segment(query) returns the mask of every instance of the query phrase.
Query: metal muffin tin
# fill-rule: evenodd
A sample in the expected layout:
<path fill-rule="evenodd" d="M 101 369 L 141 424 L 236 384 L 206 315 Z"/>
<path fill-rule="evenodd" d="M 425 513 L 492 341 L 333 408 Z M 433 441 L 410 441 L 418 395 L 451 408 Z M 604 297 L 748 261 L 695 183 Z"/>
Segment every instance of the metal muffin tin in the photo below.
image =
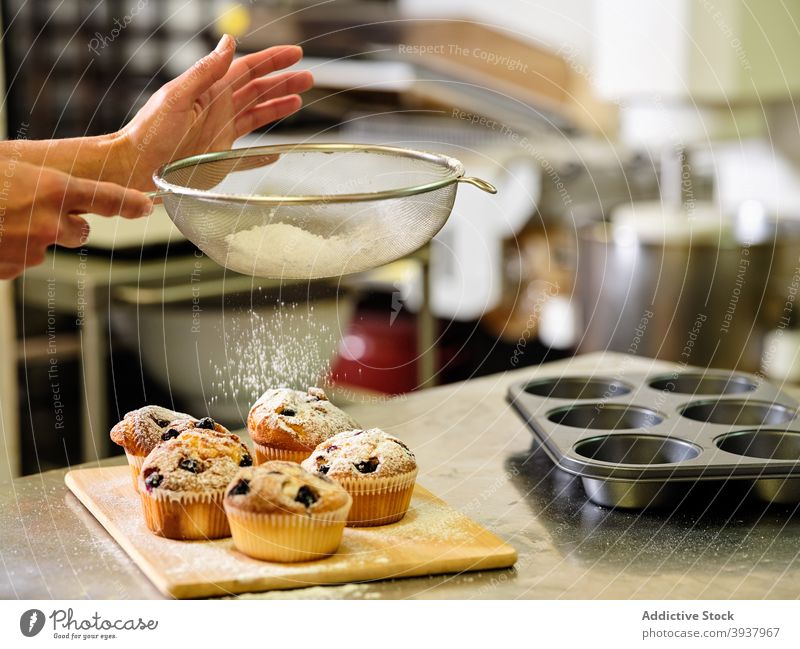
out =
<path fill-rule="evenodd" d="M 623 378 L 595 375 L 566 374 L 520 381 L 509 386 L 507 399 L 528 424 L 553 462 L 564 471 L 579 476 L 589 499 L 602 506 L 638 509 L 675 505 L 691 486 L 702 481 L 748 480 L 756 496 L 771 503 L 800 504 L 800 420 L 797 402 L 775 386 L 753 375 L 706 370 L 699 368 L 684 368 L 681 372 L 654 374 L 627 373 Z"/>

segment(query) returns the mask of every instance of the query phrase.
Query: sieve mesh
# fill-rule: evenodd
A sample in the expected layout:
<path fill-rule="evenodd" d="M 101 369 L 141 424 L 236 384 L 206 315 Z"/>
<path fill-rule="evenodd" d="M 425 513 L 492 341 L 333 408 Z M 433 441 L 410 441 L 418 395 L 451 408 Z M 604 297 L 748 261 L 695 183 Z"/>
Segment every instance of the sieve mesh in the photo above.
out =
<path fill-rule="evenodd" d="M 336 276 L 370 269 L 403 257 L 424 245 L 442 228 L 452 209 L 458 181 L 469 181 L 487 191 L 495 191 L 487 182 L 463 178 L 463 165 L 451 157 L 403 149 L 370 145 L 308 144 L 248 148 L 199 156 L 171 163 L 153 176 L 168 213 L 180 231 L 212 259 L 231 270 L 250 275 L 277 278 L 307 279 Z"/>

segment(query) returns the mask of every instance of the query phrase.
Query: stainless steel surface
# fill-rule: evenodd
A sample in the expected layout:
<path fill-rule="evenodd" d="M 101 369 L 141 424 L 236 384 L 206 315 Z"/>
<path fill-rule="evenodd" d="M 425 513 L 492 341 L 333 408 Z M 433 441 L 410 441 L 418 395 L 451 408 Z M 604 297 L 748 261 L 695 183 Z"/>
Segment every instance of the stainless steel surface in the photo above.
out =
<path fill-rule="evenodd" d="M 168 163 L 152 176 L 169 216 L 183 235 L 215 261 L 229 269 L 251 276 L 302 279 L 332 277 L 369 270 L 406 256 L 426 245 L 443 227 L 452 210 L 458 183 L 467 183 L 493 195 L 497 191 L 489 182 L 466 176 L 462 163 L 452 157 L 410 149 L 364 144 L 334 143 L 306 143 L 242 148 L 199 155 Z M 264 226 L 280 226 L 286 240 L 272 241 L 276 234 L 263 230 Z M 303 252 L 310 258 L 305 266 L 292 263 Z M 335 252 L 323 254 L 321 239 L 327 239 L 324 248 Z"/>
<path fill-rule="evenodd" d="M 606 506 L 639 508 L 678 502 L 676 489 L 667 488 L 674 482 L 746 480 L 761 495 L 774 493 L 769 499 L 790 502 L 791 485 L 778 489 L 773 480 L 800 479 L 800 447 L 786 441 L 769 456 L 764 455 L 770 442 L 764 438 L 760 445 L 761 455 L 739 452 L 743 443 L 730 435 L 742 424 L 754 428 L 754 440 L 762 426 L 786 424 L 788 429 L 800 434 L 800 423 L 795 422 L 796 403 L 777 388 L 752 376 L 737 374 L 727 377 L 715 371 L 706 382 L 700 369 L 685 368 L 668 376 L 619 371 L 614 381 L 587 375 L 554 375 L 539 381 L 523 381 L 510 386 L 508 397 L 558 467 L 583 479 L 587 494 L 595 502 Z M 747 397 L 693 400 L 692 395 L 677 391 L 693 385 L 707 394 L 712 387 L 722 389 L 751 387 Z M 549 396 L 547 390 L 531 390 L 531 386 L 547 385 L 562 383 L 579 387 Z M 600 396 L 583 394 L 580 388 L 594 384 L 609 388 Z"/>
<path fill-rule="evenodd" d="M 365 426 L 379 425 L 405 438 L 413 447 L 421 464 L 421 483 L 511 543 L 521 554 L 514 570 L 312 588 L 254 595 L 260 598 L 650 598 L 797 598 L 800 580 L 800 518 L 797 506 L 765 506 L 737 485 L 728 485 L 711 508 L 688 499 L 667 515 L 602 509 L 588 501 L 578 479 L 555 469 L 547 456 L 531 444 L 529 429 L 504 400 L 510 382 L 562 373 L 607 374 L 623 364 L 653 374 L 671 371 L 668 364 L 646 360 L 597 354 L 438 388 L 378 403 L 371 400 L 350 410 Z M 63 485 L 63 470 L 13 481 L 0 489 L 0 597 L 155 598 L 160 594 Z"/>
<path fill-rule="evenodd" d="M 612 224 L 598 223 L 578 229 L 575 294 L 584 320 L 579 346 L 582 352 L 609 350 L 633 353 L 701 366 L 757 371 L 761 366 L 764 336 L 773 329 L 786 326 L 784 308 L 792 294 L 800 251 L 800 223 L 785 220 L 779 226 L 765 225 L 759 233 L 738 240 L 734 230 L 716 235 L 699 236 L 685 241 L 637 240 L 636 235 L 616 236 Z"/>

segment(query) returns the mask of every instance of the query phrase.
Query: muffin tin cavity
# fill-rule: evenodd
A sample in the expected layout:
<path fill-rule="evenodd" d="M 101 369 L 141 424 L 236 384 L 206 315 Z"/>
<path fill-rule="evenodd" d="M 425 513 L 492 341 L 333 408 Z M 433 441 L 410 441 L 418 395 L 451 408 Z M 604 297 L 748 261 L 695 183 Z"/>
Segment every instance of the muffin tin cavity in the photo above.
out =
<path fill-rule="evenodd" d="M 587 399 L 601 399 L 625 395 L 631 392 L 632 387 L 620 381 L 612 379 L 595 377 L 559 377 L 528 382 L 524 389 L 529 394 L 551 398 L 576 400 Z"/>
<path fill-rule="evenodd" d="M 793 431 L 769 429 L 756 429 L 735 432 L 723 435 L 714 441 L 720 450 L 742 457 L 763 459 L 778 463 L 791 463 L 800 468 L 800 431 Z M 800 502 L 800 478 L 781 477 L 779 478 L 761 478 L 754 481 L 753 490 L 762 499 L 772 503 L 793 504 Z"/>
<path fill-rule="evenodd" d="M 794 409 L 782 405 L 778 403 L 746 400 L 726 400 L 709 400 L 690 403 L 681 409 L 681 415 L 695 421 L 735 426 L 750 426 L 773 425 L 781 424 L 793 420 L 796 414 Z"/>
<path fill-rule="evenodd" d="M 561 408 L 550 412 L 547 416 L 548 420 L 554 423 L 575 428 L 588 429 L 615 430 L 627 430 L 655 426 L 663 421 L 663 417 L 656 411 L 641 407 L 606 403 L 593 403 Z"/>
<path fill-rule="evenodd" d="M 600 436 L 583 440 L 576 444 L 574 448 L 575 453 L 592 460 L 618 464 L 640 465 L 673 464 L 696 458 L 700 454 L 701 449 L 687 441 L 662 436 L 631 434 L 618 434 L 620 435 Z"/>
<path fill-rule="evenodd" d="M 664 481 L 658 482 L 637 482 L 594 479 L 583 477 L 581 481 L 585 492 L 591 501 L 602 506 L 610 508 L 634 509 L 667 508 L 682 497 L 686 490 L 686 483 Z"/>
<path fill-rule="evenodd" d="M 752 493 L 769 503 L 800 503 L 800 420 L 797 416 L 798 404 L 773 385 L 745 373 L 687 368 L 671 374 L 620 373 L 618 377 L 572 375 L 530 378 L 510 385 L 507 397 L 557 467 L 580 478 L 587 496 L 595 503 L 609 507 L 630 508 L 667 507 L 676 505 L 691 487 L 698 482 L 741 480 L 750 482 Z"/>
<path fill-rule="evenodd" d="M 752 392 L 758 385 L 747 377 L 739 375 L 720 375 L 704 373 L 684 373 L 677 376 L 667 375 L 655 378 L 648 383 L 651 388 L 679 394 L 700 395 L 737 395 Z"/>
<path fill-rule="evenodd" d="M 715 442 L 719 449 L 735 455 L 772 460 L 782 460 L 800 463 L 800 432 L 794 432 L 782 430 L 762 429 L 739 431 L 721 436 Z"/>

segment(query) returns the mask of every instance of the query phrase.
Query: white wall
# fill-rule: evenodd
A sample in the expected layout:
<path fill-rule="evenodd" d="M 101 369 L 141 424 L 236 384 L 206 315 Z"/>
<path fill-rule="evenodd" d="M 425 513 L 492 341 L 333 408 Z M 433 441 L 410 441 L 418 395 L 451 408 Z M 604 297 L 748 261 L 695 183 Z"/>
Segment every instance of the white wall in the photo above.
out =
<path fill-rule="evenodd" d="M 583 65 L 589 63 L 591 58 L 594 0 L 399 0 L 399 6 L 404 15 L 411 17 L 430 17 L 465 18 L 512 30 L 520 37 L 528 39 L 539 45 L 556 51 L 567 47 Z"/>
<path fill-rule="evenodd" d="M 797 26 L 800 21 L 800 0 L 784 0 L 780 2 L 745 3 L 738 0 L 595 0 L 595 84 L 600 95 L 607 99 L 635 100 L 640 97 L 657 95 L 663 100 L 689 100 L 711 103 L 743 102 L 752 104 L 783 98 L 800 90 L 800 62 Z"/>

